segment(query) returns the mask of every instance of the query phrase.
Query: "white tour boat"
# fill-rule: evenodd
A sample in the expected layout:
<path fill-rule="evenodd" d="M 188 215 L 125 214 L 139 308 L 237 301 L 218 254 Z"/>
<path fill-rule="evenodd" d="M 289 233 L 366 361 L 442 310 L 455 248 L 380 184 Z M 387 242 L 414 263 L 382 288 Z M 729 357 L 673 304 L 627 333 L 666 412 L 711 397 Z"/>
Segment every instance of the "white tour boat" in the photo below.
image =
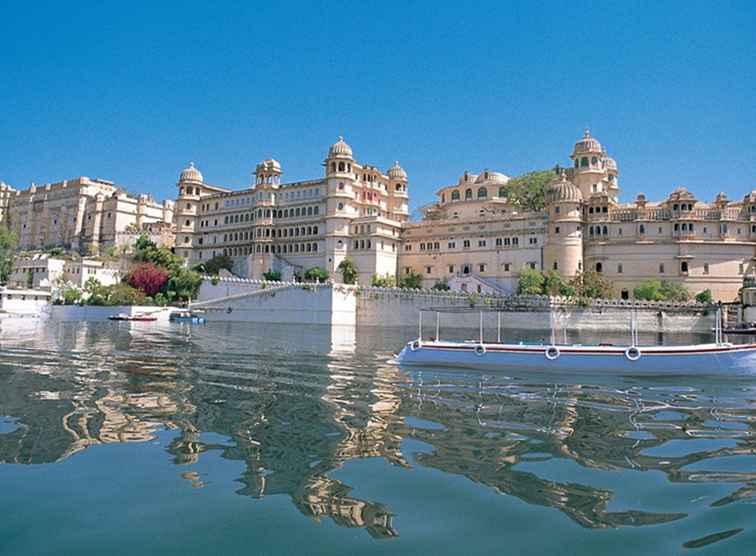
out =
<path fill-rule="evenodd" d="M 439 338 L 439 310 L 433 309 L 436 314 L 436 336 L 429 340 L 422 339 L 422 312 L 418 339 L 408 342 L 393 362 L 406 366 L 441 367 L 479 370 L 488 372 L 507 371 L 540 371 L 574 373 L 608 373 L 624 375 L 756 375 L 756 344 L 735 344 L 724 342 L 719 311 L 717 315 L 714 343 L 687 345 L 639 345 L 635 315 L 631 319 L 631 343 L 626 345 L 591 345 L 560 343 L 556 341 L 553 318 L 551 341 L 536 344 L 526 343 L 509 344 L 501 342 L 501 312 L 498 321 L 497 342 L 484 342 L 482 311 L 479 340 L 444 341 Z"/>

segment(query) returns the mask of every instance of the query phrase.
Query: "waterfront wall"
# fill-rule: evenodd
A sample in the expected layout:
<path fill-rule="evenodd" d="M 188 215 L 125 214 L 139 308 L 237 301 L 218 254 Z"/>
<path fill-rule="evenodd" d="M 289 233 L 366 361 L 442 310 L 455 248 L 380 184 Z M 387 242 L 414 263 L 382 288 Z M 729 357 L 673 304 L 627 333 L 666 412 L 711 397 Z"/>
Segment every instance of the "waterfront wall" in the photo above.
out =
<path fill-rule="evenodd" d="M 503 328 L 529 330 L 547 330 L 551 328 L 550 306 L 554 314 L 555 326 L 560 329 L 601 332 L 625 332 L 629 330 L 632 309 L 637 307 L 637 321 L 639 331 L 647 333 L 673 332 L 692 332 L 709 333 L 714 325 L 715 311 L 696 304 L 654 303 L 638 303 L 615 300 L 597 301 L 585 307 L 559 299 L 538 296 L 526 297 L 514 296 L 510 298 L 485 297 L 474 300 L 484 311 L 492 304 L 503 303 L 506 309 L 501 313 L 501 323 Z M 360 288 L 357 292 L 357 324 L 364 326 L 417 326 L 421 309 L 437 308 L 470 307 L 471 300 L 469 296 L 451 292 L 435 292 L 431 290 L 406 290 L 375 288 Z M 479 312 L 468 313 L 442 314 L 441 319 L 442 326 L 477 330 L 481 324 Z M 496 313 L 484 312 L 484 326 L 487 330 L 496 329 L 497 323 Z M 425 311 L 424 316 L 427 331 L 431 333 L 435 325 L 435 314 Z"/>
<path fill-rule="evenodd" d="M 238 279 L 221 279 L 216 284 L 206 281 L 201 287 L 198 301 L 192 304 L 192 309 L 203 309 L 211 321 L 235 321 L 284 324 L 313 324 L 337 326 L 356 326 L 356 299 L 353 287 L 327 284 L 305 284 L 289 282 L 268 282 Z"/>
<path fill-rule="evenodd" d="M 458 292 L 365 287 L 329 284 L 304 284 L 289 282 L 269 282 L 237 278 L 206 279 L 200 290 L 198 301 L 193 306 L 205 309 L 210 320 L 218 320 L 305 324 L 342 324 L 366 327 L 417 327 L 420 311 L 432 308 L 467 308 L 473 303 L 485 309 L 493 305 L 502 305 L 501 321 L 503 329 L 550 330 L 552 310 L 557 328 L 590 332 L 625 332 L 629 331 L 631 310 L 637 309 L 638 330 L 643 333 L 710 332 L 714 325 L 715 312 L 712 308 L 693 303 L 638 302 L 617 300 L 596 300 L 582 306 L 572 300 L 539 296 L 518 296 L 502 297 L 469 295 Z M 442 314 L 441 319 L 443 327 L 479 330 L 480 314 L 474 313 Z M 496 330 L 497 313 L 485 312 L 483 317 L 486 330 Z M 425 312 L 426 329 L 430 334 L 435 327 L 435 315 Z"/>

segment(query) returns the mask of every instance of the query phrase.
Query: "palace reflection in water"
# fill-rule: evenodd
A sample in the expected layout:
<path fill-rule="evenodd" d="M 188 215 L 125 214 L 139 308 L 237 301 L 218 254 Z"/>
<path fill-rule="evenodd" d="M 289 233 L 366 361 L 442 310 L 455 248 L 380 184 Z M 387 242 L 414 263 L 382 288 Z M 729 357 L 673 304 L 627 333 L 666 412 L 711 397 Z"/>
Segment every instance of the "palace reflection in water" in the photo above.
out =
<path fill-rule="evenodd" d="M 756 474 L 745 466 L 707 471 L 707 460 L 753 455 L 753 387 L 733 381 L 701 382 L 682 387 L 680 381 L 612 379 L 557 384 L 549 377 L 508 377 L 459 372 L 403 371 L 385 362 L 411 332 L 361 331 L 333 331 L 316 327 L 260 326 L 220 323 L 200 327 L 114 323 L 64 323 L 57 326 L 3 329 L 0 336 L 0 461 L 4 464 L 41 464 L 59 462 L 101 444 L 150 441 L 162 430 L 173 431 L 166 448 L 187 486 L 202 488 L 213 477 L 200 476 L 192 467 L 210 452 L 244 464 L 237 493 L 256 498 L 286 494 L 301 513 L 315 520 L 329 518 L 341 526 L 364 529 L 375 538 L 395 537 L 402 532 L 402 516 L 383 500 L 363 499 L 351 493 L 361 485 L 343 483 L 333 473 L 352 460 L 380 458 L 402 469 L 428 468 L 464 478 L 532 505 L 555 508 L 586 529 L 658 524 L 685 519 L 690 509 L 683 504 L 673 512 L 612 504 L 619 494 L 591 473 L 661 471 L 669 483 L 719 483 L 727 486 L 728 495 L 700 503 L 713 508 L 755 497 Z M 560 470 L 567 463 L 578 469 L 568 478 Z"/>

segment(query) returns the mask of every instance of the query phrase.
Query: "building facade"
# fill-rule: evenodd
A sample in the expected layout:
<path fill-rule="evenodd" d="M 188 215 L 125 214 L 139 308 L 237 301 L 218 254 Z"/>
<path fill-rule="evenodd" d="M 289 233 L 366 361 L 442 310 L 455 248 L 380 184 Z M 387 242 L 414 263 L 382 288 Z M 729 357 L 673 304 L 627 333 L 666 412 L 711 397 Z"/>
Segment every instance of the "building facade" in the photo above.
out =
<path fill-rule="evenodd" d="M 514 292 L 521 269 L 555 270 L 569 279 L 586 270 L 592 270 L 602 274 L 613 283 L 618 296 L 631 299 L 635 287 L 642 282 L 653 279 L 681 283 L 693 294 L 710 288 L 715 299 L 730 301 L 736 299 L 744 277 L 753 274 L 756 257 L 756 190 L 739 201 L 729 201 L 723 192 L 710 202 L 701 201 L 683 187 L 677 188 L 663 201 L 649 202 L 642 193 L 631 203 L 619 203 L 618 166 L 598 141 L 586 130 L 584 137 L 577 141 L 570 156 L 572 162 L 569 168 L 556 167 L 553 180 L 546 192 L 544 211 L 522 212 L 507 199 L 507 176 L 486 170 L 477 175 L 466 172 L 456 184 L 439 189 L 437 202 L 423 208 L 423 220 L 403 226 L 399 272 L 419 272 L 428 288 L 443 279 L 464 289 L 473 287 L 478 291 Z"/>
<path fill-rule="evenodd" d="M 290 279 L 314 267 L 323 268 L 335 277 L 340 263 L 347 258 L 352 260 L 359 271 L 359 283 L 369 283 L 374 274 L 395 275 L 400 248 L 402 226 L 408 219 L 407 174 L 397 163 L 385 173 L 374 166 L 354 160 L 352 148 L 340 137 L 330 148 L 323 164 L 324 177 L 292 183 L 281 182 L 282 168 L 278 161 L 270 158 L 258 164 L 250 188 L 239 191 L 207 184 L 198 169 L 192 164 L 181 173 L 178 184 L 179 193 L 175 210 L 176 250 L 191 266 L 221 255 L 230 256 L 238 273 L 251 278 L 262 278 L 267 271 L 280 272 L 283 278 Z"/>
<path fill-rule="evenodd" d="M 131 195 L 110 181 L 81 177 L 43 186 L 32 185 L 29 189 L 21 190 L 0 187 L 0 221 L 16 234 L 21 249 L 29 250 L 58 246 L 84 253 L 97 253 L 120 242 L 131 232 L 137 232 L 160 224 L 172 226 L 174 205 L 173 201 L 157 202 L 147 195 Z"/>

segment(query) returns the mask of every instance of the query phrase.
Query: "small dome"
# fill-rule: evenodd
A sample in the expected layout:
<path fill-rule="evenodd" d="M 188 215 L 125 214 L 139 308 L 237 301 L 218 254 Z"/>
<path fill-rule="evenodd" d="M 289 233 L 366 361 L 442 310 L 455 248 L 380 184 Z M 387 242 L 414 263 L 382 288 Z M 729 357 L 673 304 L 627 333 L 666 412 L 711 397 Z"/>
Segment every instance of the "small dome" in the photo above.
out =
<path fill-rule="evenodd" d="M 195 167 L 193 162 L 190 162 L 188 167 L 183 170 L 180 175 L 179 181 L 182 182 L 186 181 L 203 182 L 203 177 L 200 171 Z"/>
<path fill-rule="evenodd" d="M 553 181 L 546 193 L 546 199 L 548 203 L 569 202 L 576 202 L 578 203 L 583 201 L 583 196 L 579 188 L 566 179 L 566 172 L 562 171 L 560 176 Z"/>
<path fill-rule="evenodd" d="M 262 161 L 258 164 L 258 168 L 269 170 L 273 170 L 280 171 L 281 169 L 281 164 L 277 160 L 273 159 L 267 159 Z"/>
<path fill-rule="evenodd" d="M 329 157 L 346 157 L 351 158 L 353 153 L 351 148 L 343 139 L 343 137 L 339 136 L 338 141 L 331 146 L 329 150 Z"/>
<path fill-rule="evenodd" d="M 592 137 L 589 130 L 586 128 L 583 138 L 576 142 L 574 148 L 573 156 L 579 154 L 592 153 L 601 154 L 603 153 L 603 149 L 599 141 Z"/>
<path fill-rule="evenodd" d="M 507 176 L 499 172 L 484 170 L 478 175 L 476 179 L 476 183 L 506 184 L 510 180 Z"/>
<path fill-rule="evenodd" d="M 402 179 L 407 180 L 407 174 L 405 170 L 400 166 L 397 160 L 394 165 L 389 169 L 388 174 L 389 179 Z"/>
<path fill-rule="evenodd" d="M 607 170 L 612 171 L 616 173 L 618 169 L 616 161 L 612 158 L 608 156 L 605 160 Z"/>

